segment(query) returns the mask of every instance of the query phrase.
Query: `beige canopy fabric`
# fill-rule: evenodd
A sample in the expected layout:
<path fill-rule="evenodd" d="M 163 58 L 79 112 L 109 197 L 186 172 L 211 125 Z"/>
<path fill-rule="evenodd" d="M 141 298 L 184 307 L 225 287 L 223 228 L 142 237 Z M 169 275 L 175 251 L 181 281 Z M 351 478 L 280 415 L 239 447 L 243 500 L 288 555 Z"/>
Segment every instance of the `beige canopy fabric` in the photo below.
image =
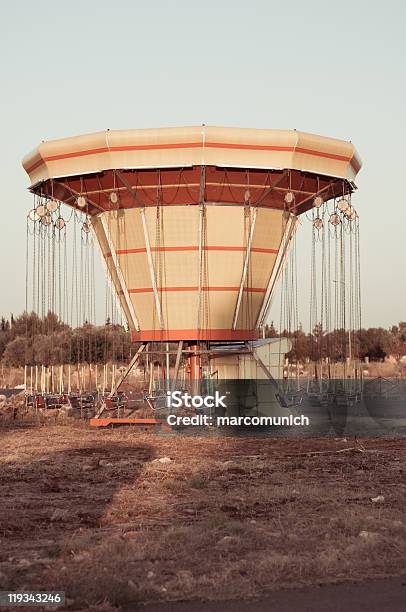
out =
<path fill-rule="evenodd" d="M 230 340 L 253 339 L 257 337 L 255 330 L 272 292 L 278 267 L 278 254 L 284 258 L 281 246 L 286 229 L 292 231 L 289 219 L 281 210 L 264 209 L 251 210 L 249 218 L 242 206 L 207 206 L 205 222 L 206 241 L 200 250 L 199 229 L 201 218 L 198 206 L 166 206 L 161 212 L 165 232 L 160 243 L 156 243 L 156 209 L 151 207 L 143 211 L 138 208 L 103 213 L 92 218 L 92 225 L 134 340 Z M 249 263 L 249 269 L 244 270 L 244 265 Z"/>
<path fill-rule="evenodd" d="M 45 142 L 41 144 L 23 159 L 23 165 L 30 177 L 32 185 L 54 178 L 95 173 L 116 168 L 133 169 L 170 168 L 206 165 L 235 168 L 280 169 L 286 168 L 353 181 L 361 166 L 361 162 L 353 143 L 293 130 L 234 128 L 207 126 L 121 130 L 111 130 Z"/>

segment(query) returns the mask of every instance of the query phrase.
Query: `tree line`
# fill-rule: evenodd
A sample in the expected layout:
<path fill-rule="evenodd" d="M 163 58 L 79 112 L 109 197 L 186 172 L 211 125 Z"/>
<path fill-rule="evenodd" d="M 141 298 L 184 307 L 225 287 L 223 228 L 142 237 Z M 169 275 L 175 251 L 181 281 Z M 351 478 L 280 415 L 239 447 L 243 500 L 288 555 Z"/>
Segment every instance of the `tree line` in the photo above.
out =
<path fill-rule="evenodd" d="M 112 324 L 108 319 L 103 326 L 96 326 L 86 322 L 82 327 L 74 328 L 59 320 L 55 314 L 50 312 L 43 319 L 34 313 L 24 313 L 17 317 L 11 316 L 9 320 L 3 317 L 0 322 L 0 359 L 4 365 L 17 367 L 25 365 L 50 365 L 84 363 L 127 362 L 130 356 L 132 345 L 129 332 L 122 325 Z"/>
<path fill-rule="evenodd" d="M 387 329 L 381 327 L 377 328 L 364 328 L 350 332 L 343 329 L 337 329 L 326 333 L 319 324 L 309 333 L 304 332 L 301 326 L 296 330 L 292 331 L 282 330 L 282 335 L 289 337 L 292 343 L 292 349 L 287 356 L 290 360 L 302 362 L 309 360 L 314 361 L 324 358 L 329 358 L 332 362 L 341 361 L 348 357 L 358 357 L 363 360 L 367 358 L 371 361 L 382 361 L 387 357 L 392 356 L 398 360 L 406 355 L 406 322 L 401 322 L 397 325 L 394 325 Z M 265 327 L 265 337 L 275 337 L 279 334 L 272 324 Z"/>
<path fill-rule="evenodd" d="M 73 328 L 60 320 L 51 312 L 41 319 L 36 313 L 24 313 L 16 317 L 0 318 L 0 361 L 7 366 L 19 367 L 25 365 L 50 365 L 84 363 L 105 363 L 110 361 L 127 364 L 136 347 L 131 341 L 129 330 L 108 320 L 102 325 L 98 326 L 86 323 L 80 327 Z M 389 355 L 399 359 L 406 354 L 406 321 L 387 329 L 383 328 L 369 328 L 350 333 L 345 330 L 335 330 L 326 334 L 319 324 L 309 333 L 304 332 L 300 325 L 298 330 L 290 331 L 282 330 L 282 335 L 288 336 L 292 343 L 292 349 L 288 355 L 289 359 L 301 362 L 328 357 L 332 361 L 339 361 L 350 355 L 362 358 L 368 357 L 370 361 L 381 361 Z M 264 329 L 265 337 L 278 337 L 279 333 L 272 323 Z"/>

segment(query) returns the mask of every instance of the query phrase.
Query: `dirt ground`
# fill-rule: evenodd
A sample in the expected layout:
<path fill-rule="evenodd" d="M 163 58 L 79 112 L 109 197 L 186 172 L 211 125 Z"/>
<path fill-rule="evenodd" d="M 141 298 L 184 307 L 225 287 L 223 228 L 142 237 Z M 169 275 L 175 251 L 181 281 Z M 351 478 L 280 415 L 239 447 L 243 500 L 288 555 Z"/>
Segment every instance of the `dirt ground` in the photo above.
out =
<path fill-rule="evenodd" d="M 200 599 L 207 600 L 257 597 L 284 587 L 406 575 L 406 481 L 405 474 L 406 440 L 346 440 L 309 439 L 295 440 L 227 437 L 205 438 L 165 434 L 141 433 L 130 428 L 94 430 L 84 423 L 38 424 L 15 421 L 0 427 L 0 589 L 65 590 L 68 609 L 110 609 L 151 602 Z"/>

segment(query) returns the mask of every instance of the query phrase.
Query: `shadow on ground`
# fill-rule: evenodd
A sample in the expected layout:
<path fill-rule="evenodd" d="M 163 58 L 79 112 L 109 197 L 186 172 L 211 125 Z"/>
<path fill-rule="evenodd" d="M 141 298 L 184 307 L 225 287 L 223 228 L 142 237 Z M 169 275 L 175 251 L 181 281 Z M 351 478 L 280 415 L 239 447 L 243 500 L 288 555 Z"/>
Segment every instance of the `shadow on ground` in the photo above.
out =
<path fill-rule="evenodd" d="M 92 572 L 99 569 L 91 566 L 93 555 L 93 548 L 102 543 L 108 529 L 102 519 L 118 490 L 125 485 L 135 486 L 142 469 L 154 456 L 152 448 L 147 444 L 136 444 L 129 445 L 100 441 L 91 445 L 47 453 L 39 453 L 36 459 L 31 461 L 17 460 L 3 455 L 0 470 L 0 589 L 61 589 L 70 584 L 68 566 L 81 567 L 81 573 L 89 558 L 88 583 L 92 581 Z M 14 423 L 6 430 L 12 434 L 17 430 L 26 437 L 31 435 L 29 423 Z M 65 558 L 65 569 L 59 577 L 53 575 L 52 569 L 59 558 Z"/>

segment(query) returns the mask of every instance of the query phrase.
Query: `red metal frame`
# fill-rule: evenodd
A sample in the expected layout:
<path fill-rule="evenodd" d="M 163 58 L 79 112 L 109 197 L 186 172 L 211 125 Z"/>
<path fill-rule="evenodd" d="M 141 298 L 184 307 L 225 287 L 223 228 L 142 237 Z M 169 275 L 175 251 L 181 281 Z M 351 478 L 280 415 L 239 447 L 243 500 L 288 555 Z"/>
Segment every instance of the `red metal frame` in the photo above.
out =
<path fill-rule="evenodd" d="M 156 206 L 156 195 L 158 186 L 161 194 L 160 205 L 165 206 L 199 204 L 201 187 L 201 166 L 181 168 L 119 170 L 119 175 L 124 177 L 129 190 L 120 180 L 112 169 L 97 173 L 47 180 L 32 188 L 34 192 L 53 197 L 77 208 L 76 195 L 84 192 L 87 202 L 87 212 L 91 215 L 104 211 L 138 207 Z M 250 205 L 283 210 L 287 209 L 284 199 L 286 191 L 291 189 L 295 194 L 295 200 L 289 208 L 298 215 L 312 208 L 314 194 L 320 192 L 328 199 L 352 190 L 351 184 L 342 179 L 293 170 L 288 173 L 283 170 L 264 170 L 250 168 L 249 174 Z M 221 168 L 213 166 L 205 166 L 205 201 L 224 204 L 243 205 L 248 186 L 247 179 L 247 168 Z M 113 205 L 108 198 L 111 190 L 118 191 L 118 203 Z"/>
<path fill-rule="evenodd" d="M 166 424 L 162 421 L 157 419 L 151 418 L 118 418 L 112 417 L 110 418 L 94 418 L 90 419 L 89 424 L 96 427 L 106 427 L 110 425 L 116 424 L 123 425 L 136 425 L 141 427 L 152 428 L 159 426 L 164 427 Z"/>

